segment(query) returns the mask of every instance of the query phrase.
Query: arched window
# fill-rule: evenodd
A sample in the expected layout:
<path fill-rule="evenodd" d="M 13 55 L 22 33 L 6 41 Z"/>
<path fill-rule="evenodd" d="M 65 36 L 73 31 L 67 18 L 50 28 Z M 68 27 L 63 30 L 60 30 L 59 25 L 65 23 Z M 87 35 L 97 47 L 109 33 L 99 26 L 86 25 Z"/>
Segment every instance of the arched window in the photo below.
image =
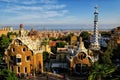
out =
<path fill-rule="evenodd" d="M 14 52 L 15 52 L 15 48 L 12 48 L 11 51 Z"/>
<path fill-rule="evenodd" d="M 86 59 L 86 54 L 82 52 L 81 51 L 78 55 L 78 59 L 83 60 L 85 57 Z"/>
<path fill-rule="evenodd" d="M 23 48 L 24 53 L 26 50 L 26 48 Z"/>

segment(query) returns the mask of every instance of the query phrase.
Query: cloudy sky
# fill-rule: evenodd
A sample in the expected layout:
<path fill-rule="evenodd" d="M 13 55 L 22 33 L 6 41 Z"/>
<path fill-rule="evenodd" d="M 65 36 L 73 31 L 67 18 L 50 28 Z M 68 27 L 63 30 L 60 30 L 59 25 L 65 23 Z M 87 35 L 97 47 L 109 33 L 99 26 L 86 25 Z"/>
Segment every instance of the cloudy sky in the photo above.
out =
<path fill-rule="evenodd" d="M 99 6 L 99 24 L 102 28 L 106 28 L 115 27 L 120 25 L 120 9 L 119 4 L 120 6 L 120 0 L 0 0 L 0 25 L 18 25 L 21 23 L 25 25 L 62 25 L 72 25 L 72 26 L 68 28 L 74 28 L 76 24 L 76 27 L 83 27 L 83 25 L 88 26 L 92 26 L 93 24 L 94 14 L 93 16 L 94 10 L 94 8 L 96 4 Z"/>

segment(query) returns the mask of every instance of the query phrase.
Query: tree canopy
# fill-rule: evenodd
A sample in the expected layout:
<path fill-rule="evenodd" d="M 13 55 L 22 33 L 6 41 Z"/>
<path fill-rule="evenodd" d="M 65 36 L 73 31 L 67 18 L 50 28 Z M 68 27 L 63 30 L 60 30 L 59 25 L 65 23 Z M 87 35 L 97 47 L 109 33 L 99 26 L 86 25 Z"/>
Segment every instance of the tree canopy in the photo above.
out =
<path fill-rule="evenodd" d="M 120 45 L 119 45 L 114 49 L 113 50 L 113 54 L 112 59 L 120 59 Z"/>
<path fill-rule="evenodd" d="M 94 63 L 94 65 L 92 65 L 92 68 L 90 74 L 88 78 L 88 80 L 102 80 L 102 78 L 104 78 L 112 73 L 116 70 L 115 66 L 111 65 L 105 64 Z"/>
<path fill-rule="evenodd" d="M 84 40 L 88 40 L 90 35 L 87 31 L 83 31 L 83 33 L 82 31 L 80 35 L 83 39 Z"/>
<path fill-rule="evenodd" d="M 0 37 L 0 61 L 3 61 L 1 59 L 3 59 L 5 50 L 9 45 L 10 44 L 12 40 L 6 36 L 4 35 L 3 35 Z"/>
<path fill-rule="evenodd" d="M 11 71 L 6 69 L 2 69 L 1 71 L 0 69 L 0 80 L 18 80 L 18 79 L 15 74 L 15 73 Z"/>
<path fill-rule="evenodd" d="M 57 44 L 56 42 L 56 47 L 61 48 L 62 48 L 67 44 L 64 42 L 58 42 Z"/>
<path fill-rule="evenodd" d="M 49 53 L 44 51 L 43 54 L 43 61 L 47 61 L 49 56 Z"/>
<path fill-rule="evenodd" d="M 105 32 L 101 32 L 101 36 L 106 37 L 110 37 L 111 35 L 111 33 L 109 32 L 103 31 Z"/>

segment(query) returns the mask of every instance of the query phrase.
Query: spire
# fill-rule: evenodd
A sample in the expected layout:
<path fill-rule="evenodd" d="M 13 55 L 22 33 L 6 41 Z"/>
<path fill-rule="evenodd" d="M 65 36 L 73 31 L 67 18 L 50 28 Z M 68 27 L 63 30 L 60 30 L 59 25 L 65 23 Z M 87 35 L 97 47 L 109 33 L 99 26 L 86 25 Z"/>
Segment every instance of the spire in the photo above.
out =
<path fill-rule="evenodd" d="M 95 8 L 95 13 L 98 13 L 98 5 L 96 5 Z"/>
<path fill-rule="evenodd" d="M 19 36 L 22 37 L 25 35 L 24 29 L 24 25 L 22 24 L 20 24 Z"/>
<path fill-rule="evenodd" d="M 82 37 L 80 37 L 79 45 L 79 49 L 82 50 L 86 50 L 86 49 L 82 40 Z"/>

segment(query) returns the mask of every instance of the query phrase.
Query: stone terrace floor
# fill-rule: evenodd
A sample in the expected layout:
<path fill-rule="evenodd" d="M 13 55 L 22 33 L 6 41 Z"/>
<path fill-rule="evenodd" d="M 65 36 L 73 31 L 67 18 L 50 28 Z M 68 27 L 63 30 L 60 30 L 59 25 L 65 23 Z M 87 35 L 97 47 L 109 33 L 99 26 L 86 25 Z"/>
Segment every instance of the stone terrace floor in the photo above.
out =
<path fill-rule="evenodd" d="M 74 76 L 66 76 L 66 78 L 64 78 L 64 76 L 57 74 L 51 73 L 47 72 L 49 73 L 43 73 L 45 74 L 38 75 L 34 77 L 30 78 L 29 77 L 21 79 L 19 80 L 88 80 L 84 78 L 86 77 Z"/>

